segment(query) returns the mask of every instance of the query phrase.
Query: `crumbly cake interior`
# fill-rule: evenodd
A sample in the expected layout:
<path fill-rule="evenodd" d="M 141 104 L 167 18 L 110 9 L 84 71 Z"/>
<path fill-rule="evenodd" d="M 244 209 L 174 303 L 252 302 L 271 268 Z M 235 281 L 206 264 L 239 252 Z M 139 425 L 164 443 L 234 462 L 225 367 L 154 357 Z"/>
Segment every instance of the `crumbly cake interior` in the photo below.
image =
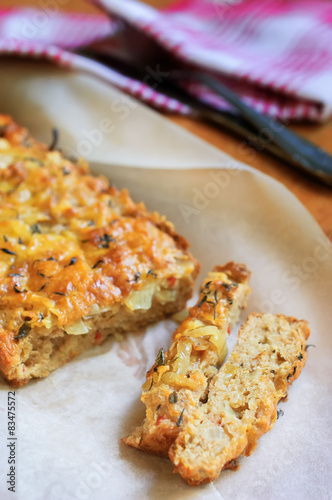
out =
<path fill-rule="evenodd" d="M 200 290 L 200 295 L 196 306 L 190 309 L 189 315 L 174 333 L 171 346 L 165 353 L 161 350 L 154 365 L 148 372 L 141 399 L 146 406 L 146 417 L 142 426 L 135 429 L 132 435 L 122 441 L 129 445 L 159 455 L 168 456 L 169 448 L 181 430 L 182 415 L 187 415 L 207 398 L 210 379 L 216 374 L 227 353 L 226 338 L 239 318 L 240 311 L 245 307 L 250 290 L 248 283 L 250 273 L 244 265 L 230 262 L 223 266 L 217 266 L 206 278 Z"/>
<path fill-rule="evenodd" d="M 184 414 L 184 425 L 174 444 L 170 448 L 169 455 L 175 466 L 174 472 L 179 472 L 190 485 L 196 486 L 216 479 L 223 468 L 228 468 L 232 461 L 241 455 L 250 455 L 256 447 L 259 438 L 272 428 L 277 417 L 277 403 L 286 396 L 290 384 L 299 376 L 307 358 L 306 341 L 310 332 L 306 322 L 279 315 L 263 314 L 252 314 L 240 330 L 237 343 L 231 355 L 215 377 L 211 381 L 207 403 L 202 405 L 187 418 Z"/>

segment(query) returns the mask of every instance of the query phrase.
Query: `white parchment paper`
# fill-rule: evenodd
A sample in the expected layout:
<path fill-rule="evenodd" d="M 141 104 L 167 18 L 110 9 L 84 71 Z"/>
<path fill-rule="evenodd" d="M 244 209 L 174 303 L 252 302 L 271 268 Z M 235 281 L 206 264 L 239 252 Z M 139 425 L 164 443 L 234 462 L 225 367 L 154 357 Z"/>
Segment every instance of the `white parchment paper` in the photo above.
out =
<path fill-rule="evenodd" d="M 317 348 L 311 348 L 306 366 L 301 376 L 290 389 L 288 401 L 280 404 L 284 414 L 269 433 L 262 437 L 253 456 L 240 459 L 241 467 L 237 472 L 224 471 L 213 484 L 191 489 L 178 475 L 173 475 L 171 462 L 128 448 L 120 442 L 144 417 L 144 405 L 139 401 L 141 384 L 160 347 L 167 348 L 174 325 L 170 319 L 138 335 L 128 335 L 121 342 L 112 340 L 86 353 L 42 380 L 33 382 L 16 391 L 17 411 L 17 493 L 8 492 L 5 478 L 8 471 L 7 424 L 7 384 L 0 382 L 0 498 L 25 500 L 178 499 L 236 500 L 331 499 L 331 366 L 332 344 L 330 330 L 332 279 L 332 246 L 313 219 L 299 202 L 279 183 L 240 163 L 172 124 L 162 117 L 92 76 L 56 69 L 44 63 L 2 60 L 0 70 L 0 112 L 11 114 L 41 140 L 50 141 L 50 129 L 55 126 L 60 130 L 60 146 L 71 154 L 85 154 L 95 171 L 104 173 L 119 187 L 128 187 L 135 200 L 144 200 L 149 208 L 165 214 L 174 222 L 178 231 L 190 241 L 193 254 L 200 260 L 203 268 L 197 284 L 213 266 L 231 259 L 246 263 L 252 271 L 252 295 L 242 320 L 252 311 L 282 313 L 309 320 L 312 331 L 310 341 Z M 230 346 L 236 342 L 236 332 L 231 332 Z"/>

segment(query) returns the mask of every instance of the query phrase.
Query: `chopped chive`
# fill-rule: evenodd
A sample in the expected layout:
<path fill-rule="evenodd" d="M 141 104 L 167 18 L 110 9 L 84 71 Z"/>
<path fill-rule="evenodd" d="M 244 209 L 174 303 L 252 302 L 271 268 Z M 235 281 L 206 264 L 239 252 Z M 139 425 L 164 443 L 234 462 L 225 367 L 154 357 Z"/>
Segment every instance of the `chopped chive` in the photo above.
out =
<path fill-rule="evenodd" d="M 154 270 L 150 270 L 147 272 L 147 276 L 151 275 L 152 276 L 156 278 L 157 278 L 157 274 Z"/>
<path fill-rule="evenodd" d="M 16 253 L 10 250 L 5 248 L 1 248 L 1 250 L 2 252 L 7 254 L 10 255 L 16 255 Z"/>
<path fill-rule="evenodd" d="M 95 269 L 101 264 L 105 262 L 103 260 L 99 260 L 93 265 L 92 269 Z"/>
<path fill-rule="evenodd" d="M 153 383 L 153 376 L 152 374 L 151 384 L 148 390 L 150 391 L 152 389 Z"/>
<path fill-rule="evenodd" d="M 201 290 L 201 293 L 206 294 L 208 294 L 210 291 L 210 285 L 212 282 L 213 281 L 208 281 L 210 282 L 207 282 Z"/>
<path fill-rule="evenodd" d="M 136 272 L 134 276 L 134 281 L 136 282 L 140 279 L 141 275 L 141 274 L 140 272 Z"/>
<path fill-rule="evenodd" d="M 54 128 L 52 130 L 52 141 L 49 147 L 49 150 L 52 151 L 56 148 L 58 142 L 59 134 L 58 129 Z"/>
<path fill-rule="evenodd" d="M 55 294 L 61 296 L 66 296 L 66 294 L 61 292 L 52 292 Z"/>
<path fill-rule="evenodd" d="M 39 290 L 37 291 L 39 292 L 43 290 L 49 283 L 48 282 L 44 284 L 43 284 Z"/>
<path fill-rule="evenodd" d="M 165 349 L 161 348 L 158 353 L 156 359 L 156 364 L 159 368 L 159 366 L 163 366 L 165 365 L 165 361 L 164 350 Z"/>
<path fill-rule="evenodd" d="M 100 241 L 99 247 L 102 248 L 108 249 L 109 247 L 109 243 L 112 242 L 116 241 L 113 237 L 106 233 L 101 237 L 100 237 L 99 241 Z"/>
<path fill-rule="evenodd" d="M 31 227 L 31 233 L 34 234 L 41 234 L 41 230 L 38 224 L 36 223 L 37 224 L 33 224 Z"/>
<path fill-rule="evenodd" d="M 182 421 L 184 410 L 184 408 L 181 412 L 180 416 L 176 424 L 178 427 L 180 426 Z"/>
<path fill-rule="evenodd" d="M 40 166 L 44 166 L 44 164 L 40 159 L 32 157 L 24 157 L 24 160 L 27 161 L 38 163 Z"/>
<path fill-rule="evenodd" d="M 284 415 L 284 411 L 282 409 L 278 409 L 277 412 L 277 419 L 280 419 L 278 418 Z"/>
<path fill-rule="evenodd" d="M 204 296 L 198 304 L 197 307 L 201 307 L 206 300 L 207 302 L 207 295 L 204 295 Z"/>
<path fill-rule="evenodd" d="M 174 391 L 169 395 L 169 399 L 168 397 L 170 403 L 173 404 L 177 403 L 178 400 L 178 396 L 176 391 Z"/>
<path fill-rule="evenodd" d="M 75 257 L 74 257 L 70 260 L 69 264 L 68 264 L 65 266 L 63 267 L 68 267 L 73 265 L 77 262 L 77 258 Z"/>
<path fill-rule="evenodd" d="M 18 333 L 14 338 L 16 340 L 20 340 L 28 335 L 31 329 L 31 326 L 26 322 L 24 322 L 22 326 L 19 328 Z"/>
<path fill-rule="evenodd" d="M 312 344 L 307 344 L 305 348 L 305 352 L 309 347 L 313 347 L 316 348 L 316 346 Z"/>
<path fill-rule="evenodd" d="M 19 290 L 16 283 L 15 285 L 14 283 L 14 289 L 15 293 L 25 293 L 28 291 L 24 289 L 23 290 Z"/>
<path fill-rule="evenodd" d="M 113 220 L 109 222 L 109 225 L 112 225 L 120 220 L 119 218 L 117 218 L 113 219 Z"/>

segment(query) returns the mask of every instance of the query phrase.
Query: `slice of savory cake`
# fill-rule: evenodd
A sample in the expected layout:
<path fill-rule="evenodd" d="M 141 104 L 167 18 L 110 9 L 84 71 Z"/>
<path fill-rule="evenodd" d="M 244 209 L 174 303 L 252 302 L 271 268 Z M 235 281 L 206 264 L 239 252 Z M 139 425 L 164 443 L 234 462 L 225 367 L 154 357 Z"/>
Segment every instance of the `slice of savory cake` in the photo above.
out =
<path fill-rule="evenodd" d="M 183 309 L 192 292 L 199 265 L 187 250 L 188 245 L 185 239 L 175 233 L 173 225 L 157 213 L 149 213 L 143 205 L 134 203 L 126 190 L 120 191 L 109 184 L 105 177 L 92 177 L 84 160 L 69 161 L 61 153 L 35 141 L 26 130 L 14 123 L 10 117 L 0 115 L 0 371 L 12 385 L 19 386 L 36 377 L 43 377 L 92 346 L 103 342 L 109 334 L 131 332 Z"/>
<path fill-rule="evenodd" d="M 299 376 L 307 358 L 306 341 L 310 333 L 307 323 L 281 315 L 261 314 L 252 314 L 239 331 L 238 342 L 229 358 L 211 382 L 207 402 L 190 415 L 184 415 L 184 424 L 179 435 L 169 451 L 169 456 L 175 465 L 174 472 L 178 472 L 191 485 L 195 486 L 215 480 L 222 469 L 232 466 L 232 461 L 241 455 L 250 455 L 254 450 L 260 437 L 272 428 L 277 417 L 277 403 L 286 396 L 290 384 Z"/>
<path fill-rule="evenodd" d="M 167 456 L 170 447 L 182 429 L 182 423 L 186 421 L 190 412 L 206 399 L 209 383 L 227 354 L 226 339 L 231 329 L 238 320 L 240 311 L 246 306 L 247 297 L 250 291 L 248 283 L 250 273 L 244 265 L 230 262 L 224 266 L 218 266 L 208 275 L 200 291 L 200 296 L 196 306 L 190 309 L 189 315 L 173 334 L 173 341 L 167 352 L 160 350 L 155 363 L 147 375 L 147 379 L 143 387 L 142 400 L 146 406 L 146 417 L 142 426 L 135 429 L 131 436 L 123 440 L 127 444 L 151 453 Z"/>

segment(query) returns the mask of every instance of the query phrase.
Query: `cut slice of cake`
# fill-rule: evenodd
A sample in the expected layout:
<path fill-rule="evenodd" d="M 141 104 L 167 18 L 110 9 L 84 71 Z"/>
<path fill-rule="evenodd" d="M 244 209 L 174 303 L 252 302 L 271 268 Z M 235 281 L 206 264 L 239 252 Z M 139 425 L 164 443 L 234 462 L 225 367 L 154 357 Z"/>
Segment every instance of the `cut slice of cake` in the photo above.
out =
<path fill-rule="evenodd" d="M 250 291 L 248 283 L 250 273 L 244 265 L 230 262 L 226 265 L 215 267 L 205 280 L 200 291 L 200 296 L 196 306 L 190 309 L 189 315 L 174 333 L 172 343 L 167 352 L 160 350 L 154 365 L 148 373 L 146 382 L 143 386 L 142 400 L 146 406 L 146 417 L 142 426 L 135 429 L 131 436 L 123 440 L 126 444 L 154 454 L 167 456 L 170 447 L 178 435 L 189 414 L 206 399 L 210 380 L 215 375 L 227 352 L 226 339 L 231 329 L 238 320 L 240 311 L 246 306 L 247 297 Z"/>
<path fill-rule="evenodd" d="M 307 358 L 306 341 L 310 333 L 307 322 L 279 315 L 263 314 L 252 314 L 240 330 L 237 344 L 229 358 L 211 382 L 207 403 L 202 405 L 194 412 L 183 414 L 183 428 L 169 451 L 169 455 L 175 466 L 174 472 L 178 472 L 191 485 L 195 486 L 215 480 L 223 468 L 228 468 L 234 459 L 242 455 L 250 455 L 256 447 L 259 438 L 272 428 L 277 417 L 277 402 L 286 396 L 290 384 L 299 376 Z"/>
<path fill-rule="evenodd" d="M 17 125 L 10 117 L 0 115 L 0 371 L 12 385 L 19 386 L 36 377 L 43 377 L 92 346 L 102 343 L 108 335 L 133 331 L 182 310 L 191 296 L 200 265 L 189 253 L 187 241 L 176 233 L 172 224 L 159 214 L 148 212 L 143 204 L 134 203 L 126 190 L 121 191 L 110 185 L 106 178 L 92 176 L 84 160 L 70 161 L 57 150 L 52 150 L 34 140 L 25 129 Z"/>

